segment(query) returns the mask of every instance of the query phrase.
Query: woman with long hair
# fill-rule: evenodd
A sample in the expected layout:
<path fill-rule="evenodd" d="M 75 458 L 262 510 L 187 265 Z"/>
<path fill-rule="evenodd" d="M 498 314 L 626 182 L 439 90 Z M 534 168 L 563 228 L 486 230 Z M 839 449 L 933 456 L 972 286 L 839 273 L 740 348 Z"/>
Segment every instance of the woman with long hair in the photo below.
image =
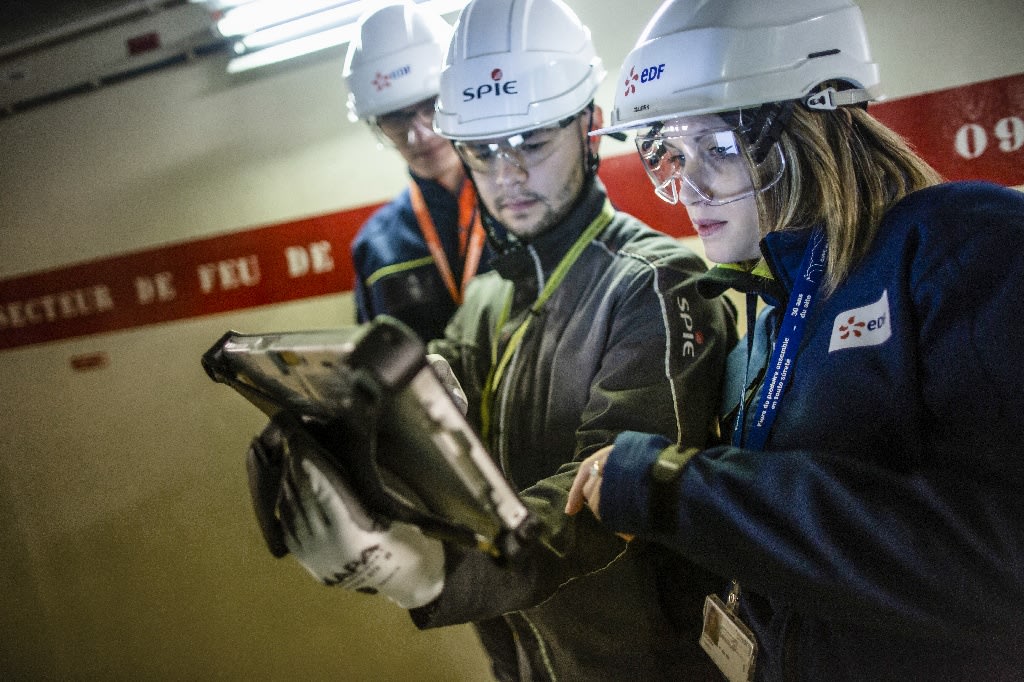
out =
<path fill-rule="evenodd" d="M 899 136 L 872 118 L 865 106 L 877 96 L 878 71 L 870 56 L 860 9 L 848 0 L 716 0 L 667 0 L 657 12 L 626 61 L 609 132 L 635 129 L 637 149 L 660 198 L 684 205 L 710 260 L 719 263 L 701 281 L 702 293 L 712 297 L 732 288 L 747 294 L 748 332 L 730 358 L 721 423 L 730 446 L 686 449 L 650 434 L 627 433 L 583 462 L 565 511 L 574 515 L 586 507 L 618 532 L 666 545 L 723 577 L 722 591 L 708 596 L 701 644 L 729 680 L 1024 680 L 1024 491 L 1024 321 L 1024 194 L 983 182 L 945 183 Z"/>

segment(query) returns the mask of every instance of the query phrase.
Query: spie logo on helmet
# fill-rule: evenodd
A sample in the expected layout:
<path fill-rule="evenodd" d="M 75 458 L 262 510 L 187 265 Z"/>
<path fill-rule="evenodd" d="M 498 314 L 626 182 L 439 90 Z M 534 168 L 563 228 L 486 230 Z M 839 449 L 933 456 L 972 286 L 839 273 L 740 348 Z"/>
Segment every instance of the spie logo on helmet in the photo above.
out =
<path fill-rule="evenodd" d="M 376 73 L 372 83 L 377 92 L 379 92 L 390 86 L 392 81 L 411 74 L 411 65 L 404 65 L 385 74 L 380 72 Z"/>
<path fill-rule="evenodd" d="M 513 95 L 518 94 L 517 86 L 519 81 L 515 80 L 502 81 L 504 74 L 500 68 L 496 68 L 491 71 L 490 76 L 491 82 L 465 88 L 462 92 L 464 102 L 482 99 L 483 97 L 491 96 Z"/>
<path fill-rule="evenodd" d="M 638 74 L 636 67 L 632 66 L 624 84 L 625 88 L 624 96 L 628 96 L 637 92 L 637 83 L 643 84 L 659 80 L 663 75 L 666 64 L 662 63 L 641 69 Z"/>

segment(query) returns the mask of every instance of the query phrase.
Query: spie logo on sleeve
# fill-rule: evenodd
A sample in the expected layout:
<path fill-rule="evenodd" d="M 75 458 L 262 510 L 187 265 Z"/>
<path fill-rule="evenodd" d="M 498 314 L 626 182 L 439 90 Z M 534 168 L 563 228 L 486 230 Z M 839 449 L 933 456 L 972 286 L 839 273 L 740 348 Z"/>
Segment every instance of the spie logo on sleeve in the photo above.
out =
<path fill-rule="evenodd" d="M 681 349 L 683 357 L 696 357 L 696 353 L 704 343 L 704 336 L 702 331 L 697 328 L 693 317 L 690 312 L 691 307 L 687 298 L 683 297 L 677 297 L 676 302 L 677 313 L 682 324 L 681 331 L 682 348 Z"/>
<path fill-rule="evenodd" d="M 858 347 L 881 345 L 891 337 L 891 323 L 889 306 L 886 289 L 878 301 L 865 306 L 842 312 L 834 320 L 829 348 L 829 352 Z"/>

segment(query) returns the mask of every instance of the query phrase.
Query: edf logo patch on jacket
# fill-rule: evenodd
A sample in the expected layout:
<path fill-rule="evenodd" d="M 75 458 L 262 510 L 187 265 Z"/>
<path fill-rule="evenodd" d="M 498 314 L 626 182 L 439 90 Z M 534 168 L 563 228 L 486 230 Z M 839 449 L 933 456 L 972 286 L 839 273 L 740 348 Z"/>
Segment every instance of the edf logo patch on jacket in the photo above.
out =
<path fill-rule="evenodd" d="M 840 313 L 834 320 L 828 352 L 857 347 L 880 345 L 890 338 L 891 334 L 890 314 L 887 293 L 887 289 L 877 302 Z"/>

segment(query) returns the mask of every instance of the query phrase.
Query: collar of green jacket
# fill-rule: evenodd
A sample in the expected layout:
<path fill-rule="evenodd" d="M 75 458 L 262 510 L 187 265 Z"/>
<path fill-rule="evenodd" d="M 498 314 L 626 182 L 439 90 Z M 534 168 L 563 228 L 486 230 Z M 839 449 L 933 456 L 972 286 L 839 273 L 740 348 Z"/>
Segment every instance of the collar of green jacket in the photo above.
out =
<path fill-rule="evenodd" d="M 770 233 L 763 238 L 760 244 L 762 258 L 740 263 L 719 264 L 710 269 L 698 282 L 698 291 L 704 296 L 710 298 L 720 295 L 730 288 L 749 294 L 759 296 L 768 303 L 776 306 L 786 304 L 793 283 L 792 278 L 798 269 L 813 230 L 809 228 L 789 228 Z"/>
<path fill-rule="evenodd" d="M 774 299 L 778 298 L 781 287 L 773 275 L 764 258 L 758 260 L 739 263 L 716 264 L 698 279 L 697 286 L 699 293 L 706 298 L 713 298 L 721 295 L 729 289 L 734 289 L 745 293 L 765 296 Z"/>

